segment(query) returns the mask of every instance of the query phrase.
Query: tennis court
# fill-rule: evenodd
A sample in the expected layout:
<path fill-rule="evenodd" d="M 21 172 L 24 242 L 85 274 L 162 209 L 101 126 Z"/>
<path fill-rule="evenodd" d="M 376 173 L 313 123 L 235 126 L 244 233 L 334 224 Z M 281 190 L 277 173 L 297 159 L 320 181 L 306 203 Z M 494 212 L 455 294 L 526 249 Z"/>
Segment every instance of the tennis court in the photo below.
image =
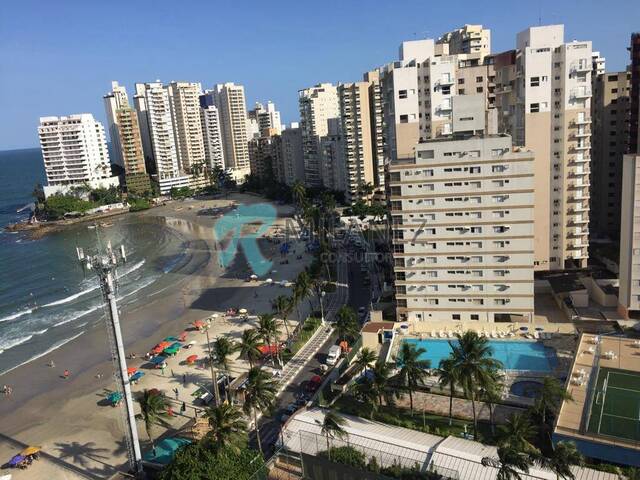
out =
<path fill-rule="evenodd" d="M 600 368 L 593 397 L 593 402 L 589 421 L 588 430 L 593 433 L 633 440 L 640 440 L 640 373 L 616 369 Z"/>

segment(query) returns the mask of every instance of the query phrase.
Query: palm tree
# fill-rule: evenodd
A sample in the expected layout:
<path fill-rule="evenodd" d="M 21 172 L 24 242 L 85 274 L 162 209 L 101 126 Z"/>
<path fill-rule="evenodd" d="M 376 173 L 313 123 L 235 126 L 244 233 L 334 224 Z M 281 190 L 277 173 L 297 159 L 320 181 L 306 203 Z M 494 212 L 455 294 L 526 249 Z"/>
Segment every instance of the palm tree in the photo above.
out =
<path fill-rule="evenodd" d="M 336 319 L 335 328 L 339 336 L 343 341 L 348 337 L 356 337 L 359 331 L 359 326 L 357 322 L 357 317 L 355 312 L 349 305 L 342 305 L 336 315 L 337 321 Z"/>
<path fill-rule="evenodd" d="M 265 412 L 271 405 L 275 398 L 277 389 L 276 385 L 272 378 L 265 372 L 256 367 L 253 367 L 249 370 L 246 385 L 244 402 L 243 407 L 244 412 L 248 415 L 252 414 L 255 426 L 258 445 L 261 453 L 263 453 L 257 416 L 257 411 Z"/>
<path fill-rule="evenodd" d="M 459 373 L 453 358 L 447 358 L 440 361 L 440 364 L 437 373 L 439 377 L 438 381 L 441 388 L 449 388 L 450 393 L 449 397 L 449 425 L 452 426 L 452 415 L 453 397 L 454 399 L 456 385 L 459 380 Z"/>
<path fill-rule="evenodd" d="M 382 405 L 383 398 L 385 398 L 388 405 L 392 402 L 393 396 L 388 390 L 392 369 L 391 365 L 383 362 L 377 362 L 371 371 L 372 373 L 372 386 L 378 397 L 379 404 Z"/>
<path fill-rule="evenodd" d="M 290 340 L 290 336 L 289 327 L 287 322 L 287 318 L 291 311 L 293 307 L 291 298 L 284 295 L 280 295 L 271 302 L 273 311 L 278 314 L 282 318 L 286 333 L 288 342 Z"/>
<path fill-rule="evenodd" d="M 304 185 L 301 181 L 296 181 L 292 187 L 292 193 L 297 209 L 301 209 L 303 204 L 306 199 L 306 189 Z"/>
<path fill-rule="evenodd" d="M 277 349 L 279 330 L 278 322 L 273 315 L 269 314 L 258 315 L 259 325 L 257 331 L 263 341 L 268 347 L 272 363 L 274 362 L 272 347 L 275 343 Z"/>
<path fill-rule="evenodd" d="M 401 367 L 397 377 L 401 386 L 408 390 L 410 401 L 411 414 L 413 415 L 413 392 L 422 382 L 427 375 L 427 370 L 430 365 L 430 360 L 420 360 L 420 356 L 426 353 L 426 349 L 417 347 L 412 343 L 403 342 L 394 360 Z"/>
<path fill-rule="evenodd" d="M 495 435 L 494 406 L 502 400 L 502 391 L 504 387 L 503 377 L 499 371 L 495 370 L 483 379 L 485 383 L 479 386 L 479 396 L 488 406 L 489 410 L 490 424 L 492 435 Z"/>
<path fill-rule="evenodd" d="M 369 368 L 370 364 L 375 363 L 378 357 L 374 351 L 367 347 L 363 347 L 360 351 L 357 358 L 354 363 L 367 372 Z"/>
<path fill-rule="evenodd" d="M 155 425 L 161 425 L 167 427 L 171 425 L 164 419 L 167 415 L 167 401 L 164 395 L 155 391 L 145 389 L 138 394 L 136 399 L 140 407 L 141 414 L 140 414 L 145 426 L 145 429 L 149 438 L 152 448 L 155 449 L 154 441 L 152 435 L 152 427 Z"/>
<path fill-rule="evenodd" d="M 535 402 L 534 407 L 535 411 L 539 414 L 544 425 L 549 425 L 552 418 L 549 415 L 550 412 L 556 413 L 564 400 L 572 400 L 571 396 L 556 378 L 550 377 L 544 377 L 543 383 L 538 397 Z"/>
<path fill-rule="evenodd" d="M 303 270 L 296 278 L 294 285 L 294 297 L 297 297 L 297 302 L 302 302 L 305 298 L 309 298 L 309 303 L 311 311 L 313 311 L 313 307 L 310 298 L 313 293 L 313 282 L 308 272 Z"/>
<path fill-rule="evenodd" d="M 528 474 L 529 468 L 533 464 L 532 457 L 512 446 L 501 446 L 497 448 L 498 459 L 487 457 L 482 458 L 481 462 L 483 466 L 490 466 L 498 469 L 497 480 L 522 480 L 521 473 Z"/>
<path fill-rule="evenodd" d="M 347 423 L 345 418 L 339 415 L 332 410 L 326 412 L 322 425 L 321 433 L 325 435 L 327 443 L 327 451 L 330 460 L 330 443 L 329 441 L 330 437 L 334 438 L 343 438 L 348 435 L 343 427 Z"/>
<path fill-rule="evenodd" d="M 371 379 L 364 378 L 354 383 L 351 389 L 355 398 L 370 408 L 370 419 L 373 419 L 374 413 L 378 410 L 379 396 Z"/>
<path fill-rule="evenodd" d="M 533 456 L 539 456 L 539 452 L 538 448 L 534 446 L 532 442 L 536 434 L 536 428 L 531 423 L 528 417 L 524 414 L 516 413 L 506 420 L 504 424 L 499 426 L 498 444 L 502 446 L 510 446 L 521 452 L 529 454 Z"/>
<path fill-rule="evenodd" d="M 548 458 L 542 457 L 539 462 L 541 466 L 550 470 L 556 474 L 557 480 L 561 478 L 573 480 L 575 477 L 571 467 L 575 465 L 582 465 L 584 461 L 582 454 L 577 450 L 576 445 L 572 442 L 560 441 L 555 446 L 551 454 Z"/>
<path fill-rule="evenodd" d="M 207 440 L 212 446 L 215 452 L 228 448 L 235 452 L 239 452 L 239 445 L 246 430 L 247 426 L 246 422 L 243 418 L 243 412 L 237 407 L 228 403 L 224 403 L 215 407 L 210 407 L 206 409 L 205 414 L 211 429 L 206 436 Z"/>
<path fill-rule="evenodd" d="M 458 341 L 455 343 L 450 341 L 449 344 L 452 351 L 451 356 L 460 375 L 458 380 L 465 394 L 472 401 L 472 410 L 474 421 L 474 437 L 477 438 L 478 430 L 476 407 L 476 402 L 480 385 L 488 385 L 492 378 L 493 373 L 502 367 L 502 363 L 492 358 L 492 349 L 489 344 L 487 339 L 478 335 L 475 331 L 470 330 L 461 335 L 457 335 Z"/>
<path fill-rule="evenodd" d="M 261 352 L 259 348 L 261 345 L 260 336 L 255 329 L 247 329 L 243 331 L 238 348 L 240 356 L 247 359 L 252 369 L 255 361 L 256 363 L 261 357 Z"/>
<path fill-rule="evenodd" d="M 218 368 L 226 372 L 227 388 L 225 388 L 225 396 L 228 402 L 229 400 L 229 372 L 230 368 L 229 357 L 232 354 L 238 349 L 237 345 L 226 337 L 218 337 L 214 343 L 215 363 Z"/>

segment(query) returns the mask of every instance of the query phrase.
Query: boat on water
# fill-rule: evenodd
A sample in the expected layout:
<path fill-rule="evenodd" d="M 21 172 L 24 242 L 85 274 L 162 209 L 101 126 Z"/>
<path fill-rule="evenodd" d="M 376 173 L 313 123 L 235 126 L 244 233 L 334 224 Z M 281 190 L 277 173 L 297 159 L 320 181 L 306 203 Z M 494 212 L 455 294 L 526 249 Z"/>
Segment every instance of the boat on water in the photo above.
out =
<path fill-rule="evenodd" d="M 94 225 L 90 225 L 86 227 L 89 229 L 94 229 L 97 227 Z"/>
<path fill-rule="evenodd" d="M 113 223 L 101 223 L 100 226 L 104 228 L 110 227 L 113 226 Z"/>

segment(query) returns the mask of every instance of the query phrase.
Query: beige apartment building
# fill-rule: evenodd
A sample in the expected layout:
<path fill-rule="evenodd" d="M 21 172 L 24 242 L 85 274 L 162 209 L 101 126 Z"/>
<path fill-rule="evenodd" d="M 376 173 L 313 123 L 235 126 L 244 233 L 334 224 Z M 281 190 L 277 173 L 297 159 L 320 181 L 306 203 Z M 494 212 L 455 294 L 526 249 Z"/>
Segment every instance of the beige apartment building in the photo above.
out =
<path fill-rule="evenodd" d="M 530 27 L 517 35 L 516 72 L 516 102 L 514 112 L 515 117 L 513 134 L 514 145 L 523 145 L 536 153 L 535 172 L 535 269 L 547 270 L 587 266 L 589 235 L 589 195 L 591 118 L 590 114 L 592 55 L 591 41 L 564 42 L 564 25 Z"/>
<path fill-rule="evenodd" d="M 345 200 L 350 203 L 360 197 L 360 188 L 366 184 L 374 185 L 378 161 L 375 148 L 375 127 L 372 121 L 372 108 L 375 108 L 370 97 L 370 82 L 363 81 L 352 83 L 339 84 L 338 91 L 340 106 L 342 153 L 344 185 L 341 186 L 345 193 Z"/>
<path fill-rule="evenodd" d="M 620 234 L 620 222 L 623 162 L 623 156 L 627 152 L 629 139 L 629 117 L 630 113 L 629 102 L 630 72 L 609 72 L 597 74 L 595 69 L 592 73 L 593 93 L 591 107 L 592 130 L 591 171 L 590 235 L 597 238 L 617 239 Z"/>
<path fill-rule="evenodd" d="M 640 307 L 640 155 L 634 154 L 626 154 L 623 159 L 621 226 L 620 237 L 619 284 L 618 296 L 620 313 L 628 317 L 638 318 Z"/>
<path fill-rule="evenodd" d="M 322 161 L 321 138 L 329 134 L 329 119 L 339 119 L 340 111 L 337 87 L 329 83 L 322 83 L 310 88 L 304 89 L 299 91 L 300 126 L 302 135 L 305 177 L 305 182 L 308 186 L 317 187 L 322 185 L 323 169 Z"/>
<path fill-rule="evenodd" d="M 184 173 L 197 173 L 201 171 L 206 162 L 204 140 L 200 112 L 200 105 L 199 98 L 202 92 L 200 83 L 188 82 L 174 82 L 169 83 L 167 88 L 170 101 L 174 132 L 180 168 Z"/>
<path fill-rule="evenodd" d="M 128 95 L 124 86 L 119 85 L 117 81 L 111 81 L 111 91 L 104 95 L 103 98 L 107 120 L 107 127 L 112 145 L 112 163 L 120 166 L 124 168 L 124 162 L 119 134 L 117 129 L 118 121 L 116 112 L 122 108 L 129 107 Z"/>
<path fill-rule="evenodd" d="M 490 54 L 491 38 L 491 34 L 489 29 L 485 29 L 482 25 L 464 25 L 463 27 L 444 34 L 443 36 L 438 39 L 437 43 L 448 45 L 449 54 L 476 54 L 483 58 Z"/>
<path fill-rule="evenodd" d="M 302 133 L 298 123 L 294 121 L 289 127 L 282 130 L 280 135 L 274 136 L 276 158 L 274 171 L 278 181 L 287 185 L 291 186 L 297 182 L 304 182 L 305 178 L 304 165 L 304 159 L 302 141 Z"/>
<path fill-rule="evenodd" d="M 247 114 L 244 87 L 233 83 L 217 84 L 213 91 L 215 106 L 217 106 L 223 139 L 224 160 L 226 168 L 234 172 L 234 177 L 238 179 L 249 173 L 249 161 L 247 127 Z"/>
<path fill-rule="evenodd" d="M 414 158 L 394 159 L 388 167 L 387 187 L 392 221 L 392 239 L 398 319 L 410 321 L 530 321 L 533 313 L 534 157 L 532 152 L 513 149 L 510 135 L 479 135 L 453 136 L 423 142 L 417 145 Z M 471 131 L 484 128 L 483 111 L 479 109 L 471 121 Z M 468 127 L 460 127 L 470 114 L 458 116 L 455 131 L 467 131 Z"/>

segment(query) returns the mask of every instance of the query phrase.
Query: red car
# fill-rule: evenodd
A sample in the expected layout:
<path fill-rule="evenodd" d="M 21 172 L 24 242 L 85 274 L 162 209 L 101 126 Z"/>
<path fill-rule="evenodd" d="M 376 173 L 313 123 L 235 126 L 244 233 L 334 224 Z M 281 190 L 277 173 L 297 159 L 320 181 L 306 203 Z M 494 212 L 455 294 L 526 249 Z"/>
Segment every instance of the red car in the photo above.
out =
<path fill-rule="evenodd" d="M 306 390 L 309 392 L 315 392 L 320 386 L 322 382 L 322 377 L 318 376 L 320 375 L 315 375 L 307 382 L 306 386 Z"/>

